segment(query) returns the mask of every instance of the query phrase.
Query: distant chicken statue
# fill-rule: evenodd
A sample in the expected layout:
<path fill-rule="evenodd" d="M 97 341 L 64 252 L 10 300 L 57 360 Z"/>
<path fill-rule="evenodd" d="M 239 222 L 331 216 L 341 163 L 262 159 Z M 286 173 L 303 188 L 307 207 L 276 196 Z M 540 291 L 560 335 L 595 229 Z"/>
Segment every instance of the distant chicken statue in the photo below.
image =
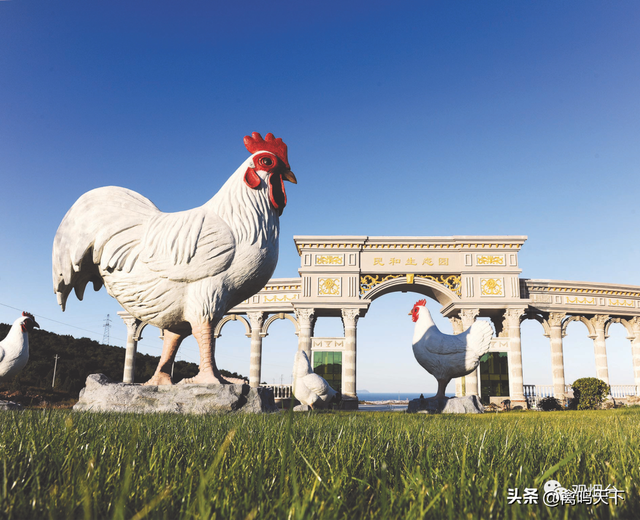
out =
<path fill-rule="evenodd" d="M 23 312 L 22 316 L 15 321 L 6 337 L 0 343 L 0 381 L 6 381 L 12 378 L 24 368 L 29 358 L 29 343 L 28 332 L 39 326 L 34 317 L 29 313 Z"/>
<path fill-rule="evenodd" d="M 420 300 L 414 306 L 410 314 L 415 325 L 413 340 L 413 349 L 416 359 L 420 365 L 438 380 L 438 390 L 433 399 L 445 398 L 445 390 L 447 385 L 452 378 L 465 376 L 475 370 L 479 363 L 480 357 L 488 351 L 493 333 L 491 325 L 485 321 L 475 321 L 471 327 L 461 334 L 453 335 L 443 334 L 436 326 L 426 305 L 426 300 Z"/>
<path fill-rule="evenodd" d="M 323 377 L 313 372 L 309 359 L 304 351 L 297 351 L 295 358 L 293 372 L 293 393 L 295 398 L 312 409 L 327 408 L 334 398 L 338 394 Z"/>

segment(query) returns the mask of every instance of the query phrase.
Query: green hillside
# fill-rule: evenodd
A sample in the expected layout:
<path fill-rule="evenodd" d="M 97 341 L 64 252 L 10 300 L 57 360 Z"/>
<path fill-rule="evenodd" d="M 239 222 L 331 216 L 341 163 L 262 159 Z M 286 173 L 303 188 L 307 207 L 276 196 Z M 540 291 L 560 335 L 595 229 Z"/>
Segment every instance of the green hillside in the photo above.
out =
<path fill-rule="evenodd" d="M 87 338 L 78 338 L 68 335 L 59 335 L 48 331 L 35 329 L 29 334 L 30 358 L 25 368 L 13 380 L 0 383 L 0 390 L 23 390 L 29 387 L 36 388 L 51 389 L 55 355 L 59 356 L 56 373 L 55 388 L 76 396 L 84 386 L 88 375 L 101 372 L 116 381 L 122 381 L 125 355 L 125 348 L 104 345 Z M 159 358 L 145 354 L 137 353 L 135 367 L 135 383 L 146 382 L 154 373 Z M 174 380 L 179 381 L 186 377 L 192 377 L 198 373 L 198 364 L 184 361 L 176 361 L 174 369 Z M 10 329 L 10 325 L 0 323 L 0 339 L 4 339 Z M 241 378 L 244 376 L 222 370 L 223 375 Z"/>

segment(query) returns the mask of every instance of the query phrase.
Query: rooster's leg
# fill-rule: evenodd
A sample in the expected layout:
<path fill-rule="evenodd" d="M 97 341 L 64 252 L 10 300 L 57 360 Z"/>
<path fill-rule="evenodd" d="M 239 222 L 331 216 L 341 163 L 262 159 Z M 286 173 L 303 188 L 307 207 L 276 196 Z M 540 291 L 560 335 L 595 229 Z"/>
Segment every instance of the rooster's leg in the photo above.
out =
<path fill-rule="evenodd" d="M 160 361 L 154 374 L 151 379 L 143 384 L 148 385 L 169 385 L 173 384 L 171 377 L 171 368 L 175 358 L 178 349 L 184 337 L 173 333 L 164 329 L 163 334 L 164 339 L 163 344 L 163 348 Z"/>
<path fill-rule="evenodd" d="M 446 387 L 449 382 L 449 380 L 444 380 L 438 379 L 438 389 L 437 393 L 434 397 L 434 399 L 439 399 L 444 398 L 446 397 L 445 392 Z"/>
<path fill-rule="evenodd" d="M 206 323 L 199 325 L 192 325 L 192 333 L 198 343 L 200 352 L 200 371 L 195 377 L 183 379 L 179 384 L 229 384 L 229 381 L 225 380 L 216 365 L 214 356 L 215 352 L 215 338 L 213 334 L 215 323 Z"/>

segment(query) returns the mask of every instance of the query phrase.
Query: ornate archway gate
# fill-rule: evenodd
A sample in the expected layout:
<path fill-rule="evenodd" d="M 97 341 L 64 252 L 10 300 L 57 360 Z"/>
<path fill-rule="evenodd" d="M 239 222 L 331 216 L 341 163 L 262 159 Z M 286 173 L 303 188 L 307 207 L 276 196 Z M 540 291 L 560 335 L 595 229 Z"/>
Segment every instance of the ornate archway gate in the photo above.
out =
<path fill-rule="evenodd" d="M 518 254 L 527 236 L 379 237 L 357 236 L 295 236 L 294 241 L 301 259 L 299 278 L 273 279 L 257 294 L 231 310 L 215 331 L 218 338 L 226 321 L 242 320 L 251 339 L 250 384 L 258 387 L 261 377 L 262 342 L 273 320 L 287 318 L 295 324 L 299 347 L 311 357 L 316 352 L 340 352 L 342 359 L 342 392 L 346 402 L 357 408 L 356 380 L 357 330 L 358 319 L 365 316 L 372 301 L 390 292 L 411 291 L 430 296 L 442 305 L 441 313 L 451 321 L 455 333 L 463 332 L 478 317 L 490 317 L 496 332 L 490 351 L 506 353 L 508 359 L 509 395 L 512 405 L 527 406 L 523 384 L 520 325 L 524 319 L 535 319 L 541 322 L 550 341 L 552 356 L 553 394 L 564 400 L 565 388 L 562 340 L 569 322 L 578 320 L 586 325 L 594 342 L 597 376 L 609 383 L 606 349 L 607 330 L 612 322 L 621 322 L 626 328 L 631 341 L 635 385 L 640 387 L 640 287 L 596 283 L 521 279 Z M 340 317 L 344 327 L 344 338 L 316 338 L 312 335 L 317 317 Z M 456 382 L 456 395 L 478 394 L 478 375 L 474 373 Z M 135 349 L 136 324 L 132 323 L 127 329 Z"/>
<path fill-rule="evenodd" d="M 365 316 L 371 302 L 387 293 L 398 291 L 415 291 L 435 299 L 443 305 L 442 313 L 452 320 L 456 332 L 462 332 L 479 316 L 489 317 L 500 326 L 506 310 L 513 314 L 522 315 L 527 308 L 520 294 L 518 253 L 526 237 L 493 236 L 489 237 L 379 237 L 357 236 L 295 236 L 294 241 L 301 259 L 300 278 L 272 280 L 258 294 L 231 310 L 229 314 L 244 314 L 262 319 L 269 314 L 293 313 L 298 324 L 299 348 L 306 351 L 310 357 L 317 351 L 340 351 L 342 355 L 342 390 L 345 400 L 357 407 L 356 381 L 357 329 L 358 318 Z M 512 341 L 498 340 L 493 348 L 509 352 L 511 399 L 524 402 L 519 336 Z M 317 317 L 341 317 L 344 327 L 344 338 L 313 338 L 313 328 Z M 252 340 L 251 365 L 251 384 L 256 385 L 260 382 L 260 345 Z M 457 382 L 457 393 L 478 393 L 478 375 L 472 374 L 463 382 Z"/>

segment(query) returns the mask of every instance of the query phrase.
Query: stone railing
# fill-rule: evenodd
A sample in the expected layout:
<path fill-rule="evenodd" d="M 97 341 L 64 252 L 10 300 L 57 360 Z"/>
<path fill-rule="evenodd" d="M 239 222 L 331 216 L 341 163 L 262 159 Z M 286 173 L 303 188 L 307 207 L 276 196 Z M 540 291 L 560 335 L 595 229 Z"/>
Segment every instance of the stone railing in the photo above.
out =
<path fill-rule="evenodd" d="M 638 395 L 637 388 L 635 385 L 610 385 L 610 391 L 612 398 L 622 398 L 630 396 L 634 396 Z"/>
<path fill-rule="evenodd" d="M 282 385 L 266 384 L 262 384 L 259 386 L 273 389 L 274 395 L 274 399 L 290 399 L 292 396 L 292 385 Z"/>
<path fill-rule="evenodd" d="M 539 401 L 546 397 L 554 397 L 554 386 L 552 385 L 523 385 L 523 392 L 528 404 L 531 409 L 536 409 Z M 565 385 L 565 397 L 569 398 L 573 398 L 573 392 L 570 385 Z"/>
<path fill-rule="evenodd" d="M 536 408 L 539 401 L 545 397 L 554 396 L 553 385 L 523 385 L 523 392 L 531 409 Z M 640 395 L 638 392 L 638 387 L 634 385 L 610 385 L 610 395 L 615 399 L 623 399 L 630 396 Z M 573 391 L 571 385 L 565 385 L 565 397 L 569 398 L 573 398 Z"/>

